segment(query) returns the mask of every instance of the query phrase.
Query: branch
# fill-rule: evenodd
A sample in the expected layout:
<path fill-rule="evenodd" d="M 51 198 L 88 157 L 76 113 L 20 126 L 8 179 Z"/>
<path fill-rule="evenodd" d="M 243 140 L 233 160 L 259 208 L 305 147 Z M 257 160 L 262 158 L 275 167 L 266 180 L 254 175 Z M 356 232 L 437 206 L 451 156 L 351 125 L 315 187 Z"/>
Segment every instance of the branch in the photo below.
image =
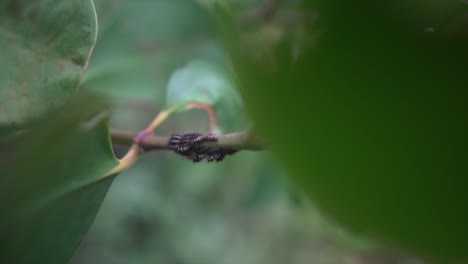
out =
<path fill-rule="evenodd" d="M 120 135 L 115 139 L 116 141 L 131 146 L 127 153 L 123 158 L 119 160 L 119 164 L 107 173 L 104 177 L 109 177 L 113 175 L 117 174 L 127 169 L 133 165 L 138 159 L 142 151 L 146 150 L 144 143 L 147 138 L 151 138 L 156 128 L 162 123 L 174 112 L 181 106 L 177 105 L 165 110 L 161 111 L 155 118 L 149 126 L 143 131 L 139 132 L 134 135 L 128 132 L 121 132 L 116 134 Z M 131 140 L 130 140 L 129 136 L 132 136 Z"/>
<path fill-rule="evenodd" d="M 111 135 L 113 142 L 131 146 L 131 148 L 123 158 L 119 160 L 119 165 L 110 171 L 106 176 L 107 177 L 125 170 L 134 164 L 142 151 L 159 150 L 172 150 L 181 155 L 194 162 L 199 162 L 206 159 L 208 162 L 217 161 L 222 161 L 225 156 L 233 154 L 240 150 L 259 150 L 264 148 L 263 143 L 249 132 L 242 132 L 218 136 L 211 133 L 207 135 L 203 135 L 199 133 L 190 133 L 174 134 L 170 137 L 163 137 L 154 135 L 155 129 L 169 117 L 173 113 L 182 107 L 187 107 L 187 102 L 161 111 L 147 128 L 139 132 L 132 132 L 117 130 L 111 130 Z"/>
<path fill-rule="evenodd" d="M 255 151 L 264 150 L 266 147 L 262 140 L 254 136 L 250 132 L 244 131 L 246 132 L 239 132 L 221 135 L 215 135 L 217 141 L 207 142 L 203 144 L 208 147 L 241 150 L 248 150 Z M 145 150 L 170 150 L 169 143 L 170 137 L 151 135 L 147 135 L 140 143 Z M 134 138 L 138 136 L 138 133 L 134 132 L 113 129 L 111 132 L 112 142 L 123 145 L 130 146 L 135 143 Z"/>

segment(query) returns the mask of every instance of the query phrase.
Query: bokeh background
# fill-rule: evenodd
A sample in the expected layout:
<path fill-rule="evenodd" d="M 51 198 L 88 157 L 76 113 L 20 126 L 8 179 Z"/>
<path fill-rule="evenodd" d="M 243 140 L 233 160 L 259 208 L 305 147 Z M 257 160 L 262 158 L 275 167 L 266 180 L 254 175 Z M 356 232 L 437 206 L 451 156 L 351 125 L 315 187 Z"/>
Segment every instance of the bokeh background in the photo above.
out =
<path fill-rule="evenodd" d="M 135 166 L 118 176 L 114 182 L 91 228 L 70 263 L 136 263 L 203 264 L 209 263 L 250 264 L 268 263 L 357 264 L 383 263 L 414 264 L 426 263 L 399 250 L 390 248 L 349 233 L 318 212 L 313 203 L 303 195 L 298 187 L 289 182 L 281 165 L 268 151 L 258 152 L 243 151 L 218 163 L 192 163 L 170 152 L 159 151 L 144 154 Z M 211 1 L 173 0 L 95 0 L 99 23 L 99 36 L 91 62 L 80 89 L 83 91 L 110 95 L 114 104 L 110 112 L 111 127 L 135 131 L 143 129 L 163 107 L 167 84 L 172 73 L 194 59 L 210 61 L 227 67 L 228 60 L 216 32 L 216 25 L 206 6 Z M 277 6 L 275 1 L 245 0 L 228 0 L 244 25 L 266 29 L 260 32 L 275 37 L 275 25 L 284 24 L 300 27 L 291 23 L 297 15 L 294 10 L 300 1 L 284 1 Z M 199 110 L 175 114 L 156 131 L 161 135 L 169 135 L 174 132 L 208 132 L 209 122 L 206 113 Z M 126 147 L 114 145 L 117 157 L 126 152 Z M 268 4 L 274 4 L 282 15 L 274 16 Z M 309 14 L 308 23 L 313 23 L 315 14 Z"/>

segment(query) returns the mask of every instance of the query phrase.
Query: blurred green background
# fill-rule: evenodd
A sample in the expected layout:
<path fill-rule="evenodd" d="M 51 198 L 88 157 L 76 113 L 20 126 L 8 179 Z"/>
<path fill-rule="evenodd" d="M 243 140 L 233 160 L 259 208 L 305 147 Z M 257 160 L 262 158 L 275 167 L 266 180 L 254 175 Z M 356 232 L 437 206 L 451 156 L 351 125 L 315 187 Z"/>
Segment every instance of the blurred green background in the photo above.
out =
<path fill-rule="evenodd" d="M 206 163 L 194 164 L 168 152 L 145 153 L 135 166 L 116 178 L 91 228 L 70 263 L 152 263 L 185 264 L 228 263 L 236 264 L 265 263 L 311 263 L 316 264 L 341 263 L 350 264 L 383 263 L 414 264 L 426 262 L 348 233 L 319 214 L 311 201 L 289 182 L 280 164 L 267 152 L 247 152 L 243 151 L 216 164 Z M 210 4 L 210 0 L 143 0 L 129 1 L 95 0 L 99 21 L 99 36 L 89 68 L 85 75 L 80 90 L 110 95 L 114 106 L 110 113 L 111 127 L 136 131 L 143 129 L 164 106 L 166 86 L 172 73 L 192 60 L 201 59 L 227 66 L 228 60 L 216 33 L 216 26 L 206 6 Z M 262 33 L 273 39 L 278 34 L 276 25 L 288 24 L 294 15 L 293 10 L 301 1 L 285 1 L 279 8 L 286 14 L 273 23 L 263 23 L 271 14 L 258 12 L 269 9 L 262 4 L 275 1 L 231 0 L 230 4 L 244 23 L 261 29 Z M 177 114 L 157 130 L 157 134 L 164 135 L 184 131 L 207 133 L 209 119 L 203 111 L 194 110 Z M 126 147 L 115 146 L 116 153 L 120 156 L 126 152 Z"/>

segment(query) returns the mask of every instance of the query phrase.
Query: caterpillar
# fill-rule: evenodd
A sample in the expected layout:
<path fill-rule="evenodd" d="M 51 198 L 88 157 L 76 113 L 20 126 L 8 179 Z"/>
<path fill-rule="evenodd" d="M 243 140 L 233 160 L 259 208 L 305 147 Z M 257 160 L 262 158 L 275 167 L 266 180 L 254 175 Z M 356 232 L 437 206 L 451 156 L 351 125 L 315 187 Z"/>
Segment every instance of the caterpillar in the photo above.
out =
<path fill-rule="evenodd" d="M 231 155 L 236 154 L 237 150 L 227 148 L 211 147 L 204 145 L 204 143 L 211 142 L 215 142 L 219 139 L 212 133 L 205 135 L 198 133 L 176 133 L 170 136 L 169 143 L 169 148 L 178 154 L 183 156 L 188 159 L 194 162 L 199 162 L 205 160 L 209 162 L 218 162 L 223 160 L 227 155 Z"/>

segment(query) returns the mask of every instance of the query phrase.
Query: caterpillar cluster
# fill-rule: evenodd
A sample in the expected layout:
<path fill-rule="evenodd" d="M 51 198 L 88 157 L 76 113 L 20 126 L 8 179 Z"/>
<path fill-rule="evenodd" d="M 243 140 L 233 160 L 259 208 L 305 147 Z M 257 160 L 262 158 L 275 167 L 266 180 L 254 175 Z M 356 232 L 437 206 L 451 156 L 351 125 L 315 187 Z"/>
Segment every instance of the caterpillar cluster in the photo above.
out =
<path fill-rule="evenodd" d="M 222 161 L 227 155 L 231 155 L 237 152 L 237 150 L 224 148 L 212 147 L 207 147 L 204 143 L 217 141 L 217 137 L 212 133 L 205 135 L 198 133 L 176 133 L 171 136 L 169 140 L 169 148 L 181 155 L 194 162 L 199 162 L 203 160 L 210 162 L 216 161 L 217 162 Z"/>

